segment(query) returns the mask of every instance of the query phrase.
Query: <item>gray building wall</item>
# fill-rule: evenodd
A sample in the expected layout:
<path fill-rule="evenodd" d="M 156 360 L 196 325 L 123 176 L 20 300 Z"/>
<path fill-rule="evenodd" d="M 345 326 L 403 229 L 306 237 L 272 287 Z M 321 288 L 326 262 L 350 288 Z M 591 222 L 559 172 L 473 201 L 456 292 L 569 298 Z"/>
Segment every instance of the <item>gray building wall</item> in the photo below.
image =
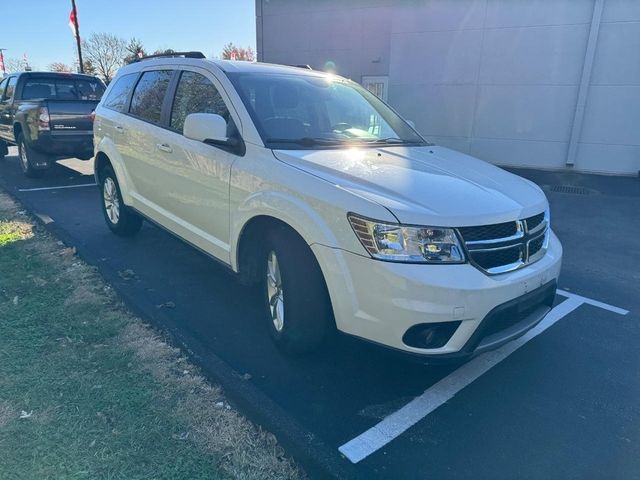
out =
<path fill-rule="evenodd" d="M 565 168 L 567 160 L 574 160 L 576 171 L 635 174 L 640 168 L 640 0 L 312 0 L 256 0 L 258 60 L 286 64 L 308 64 L 320 70 L 333 65 L 337 73 L 360 82 L 363 76 L 388 75 L 388 102 L 407 118 L 414 121 L 418 130 L 433 141 L 498 164 L 557 169 Z"/>

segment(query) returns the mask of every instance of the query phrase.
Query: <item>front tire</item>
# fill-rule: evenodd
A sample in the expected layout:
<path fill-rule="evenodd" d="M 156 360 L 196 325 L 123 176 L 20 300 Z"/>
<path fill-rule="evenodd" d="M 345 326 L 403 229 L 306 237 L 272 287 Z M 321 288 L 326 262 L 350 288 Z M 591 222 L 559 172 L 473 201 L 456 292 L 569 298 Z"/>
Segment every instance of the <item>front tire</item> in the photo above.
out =
<path fill-rule="evenodd" d="M 305 242 L 294 232 L 286 228 L 277 228 L 268 234 L 261 257 L 262 292 L 267 326 L 272 337 L 278 347 L 290 354 L 302 354 L 311 352 L 319 347 L 333 331 L 335 327 L 330 299 L 322 273 L 313 253 Z"/>
<path fill-rule="evenodd" d="M 142 224 L 142 217 L 136 213 L 124 204 L 118 182 L 112 167 L 106 167 L 100 176 L 101 181 L 102 207 L 103 214 L 106 222 L 111 231 L 117 235 L 125 237 L 137 234 L 141 228 Z"/>
<path fill-rule="evenodd" d="M 23 133 L 19 133 L 17 139 L 19 159 L 20 167 L 26 177 L 35 178 L 42 176 L 50 167 L 50 160 L 47 155 L 34 151 L 26 142 Z M 37 169 L 32 165 L 35 163 L 43 163 L 47 164 L 47 167 L 43 169 Z"/>

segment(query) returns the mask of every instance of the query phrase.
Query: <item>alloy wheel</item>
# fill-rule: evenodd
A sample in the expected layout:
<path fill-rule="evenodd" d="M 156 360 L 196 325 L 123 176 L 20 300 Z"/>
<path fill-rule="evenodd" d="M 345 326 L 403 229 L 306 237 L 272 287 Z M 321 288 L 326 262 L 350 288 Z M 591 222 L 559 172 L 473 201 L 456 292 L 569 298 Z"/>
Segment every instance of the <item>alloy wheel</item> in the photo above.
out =
<path fill-rule="evenodd" d="M 267 263 L 267 289 L 268 301 L 272 320 L 274 327 L 277 332 L 282 332 L 284 325 L 284 295 L 282 286 L 282 282 L 279 264 L 275 251 L 271 251 L 268 256 Z"/>
<path fill-rule="evenodd" d="M 115 225 L 118 223 L 120 216 L 120 205 L 116 185 L 112 178 L 108 177 L 104 180 L 103 189 L 103 197 L 105 210 L 110 221 Z"/>

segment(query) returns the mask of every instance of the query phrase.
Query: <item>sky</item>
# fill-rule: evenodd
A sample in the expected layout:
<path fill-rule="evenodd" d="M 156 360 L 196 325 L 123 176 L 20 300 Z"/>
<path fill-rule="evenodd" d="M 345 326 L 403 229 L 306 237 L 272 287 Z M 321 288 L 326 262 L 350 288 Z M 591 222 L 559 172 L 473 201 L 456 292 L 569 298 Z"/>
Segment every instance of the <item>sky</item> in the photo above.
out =
<path fill-rule="evenodd" d="M 171 48 L 177 51 L 192 50 L 201 51 L 207 56 L 220 56 L 223 46 L 230 41 L 239 46 L 255 48 L 255 0 L 76 0 L 81 38 L 87 38 L 91 33 L 106 32 L 114 34 L 127 40 L 133 37 L 140 39 L 147 51 Z M 71 0 L 20 0 L 10 2 L 9 13 L 0 25 L 0 48 L 8 49 L 3 53 L 7 59 L 21 59 L 26 52 L 29 63 L 35 68 L 43 70 L 54 61 L 73 65 L 77 58 L 75 40 L 68 25 L 71 8 Z"/>

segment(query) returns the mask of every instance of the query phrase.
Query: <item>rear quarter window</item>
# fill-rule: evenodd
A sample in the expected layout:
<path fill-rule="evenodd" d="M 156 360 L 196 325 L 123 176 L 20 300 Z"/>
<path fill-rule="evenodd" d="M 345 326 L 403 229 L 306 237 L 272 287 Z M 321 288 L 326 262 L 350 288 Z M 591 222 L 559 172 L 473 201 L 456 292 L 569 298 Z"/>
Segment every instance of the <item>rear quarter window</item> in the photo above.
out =
<path fill-rule="evenodd" d="M 129 96 L 133 88 L 138 75 L 136 72 L 119 77 L 111 88 L 106 98 L 104 99 L 103 106 L 107 108 L 121 112 L 125 112 L 129 109 L 127 104 Z"/>

